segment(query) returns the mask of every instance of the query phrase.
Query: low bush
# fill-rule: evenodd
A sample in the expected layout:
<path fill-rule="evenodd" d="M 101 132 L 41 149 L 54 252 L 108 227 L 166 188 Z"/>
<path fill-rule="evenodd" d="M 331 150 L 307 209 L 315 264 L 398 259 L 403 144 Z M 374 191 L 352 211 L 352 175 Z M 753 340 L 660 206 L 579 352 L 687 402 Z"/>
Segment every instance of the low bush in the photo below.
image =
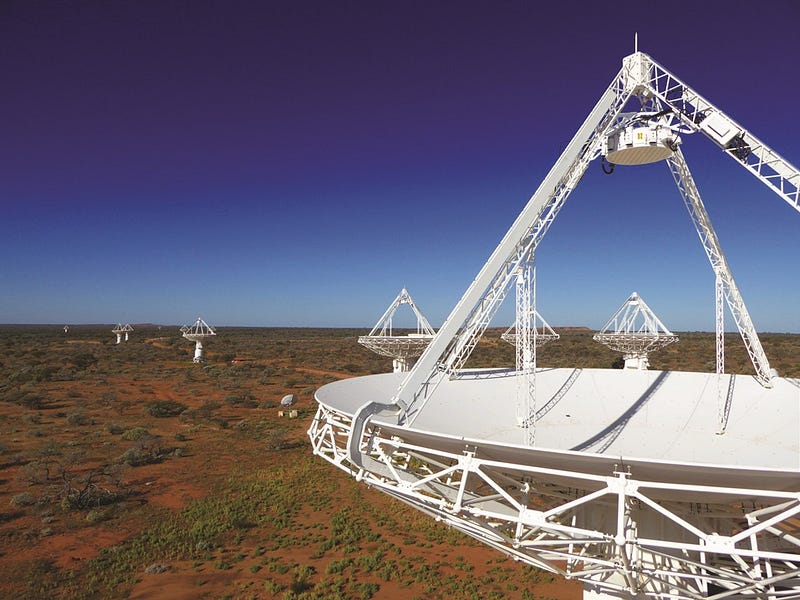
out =
<path fill-rule="evenodd" d="M 12 497 L 9 503 L 13 506 L 19 507 L 30 506 L 36 503 L 36 497 L 32 493 L 28 492 L 23 492 Z"/>
<path fill-rule="evenodd" d="M 106 431 L 112 434 L 117 435 L 124 433 L 127 429 L 123 426 L 115 423 L 106 423 L 105 426 Z"/>
<path fill-rule="evenodd" d="M 151 435 L 147 429 L 143 427 L 134 427 L 126 430 L 122 435 L 122 439 L 129 441 L 137 441 L 142 439 Z"/>
<path fill-rule="evenodd" d="M 151 437 L 142 439 L 133 447 L 128 449 L 123 455 L 119 457 L 118 462 L 126 464 L 133 467 L 161 462 L 167 456 L 173 452 L 174 448 L 167 448 L 162 446 L 160 437 L 151 436 Z"/>
<path fill-rule="evenodd" d="M 81 426 L 92 425 L 93 421 L 91 417 L 85 413 L 81 411 L 67 414 L 67 421 L 70 425 L 77 426 Z"/>
<path fill-rule="evenodd" d="M 161 418 L 174 417 L 180 415 L 189 408 L 184 404 L 180 402 L 171 400 L 158 400 L 147 403 L 145 411 L 153 417 Z"/>

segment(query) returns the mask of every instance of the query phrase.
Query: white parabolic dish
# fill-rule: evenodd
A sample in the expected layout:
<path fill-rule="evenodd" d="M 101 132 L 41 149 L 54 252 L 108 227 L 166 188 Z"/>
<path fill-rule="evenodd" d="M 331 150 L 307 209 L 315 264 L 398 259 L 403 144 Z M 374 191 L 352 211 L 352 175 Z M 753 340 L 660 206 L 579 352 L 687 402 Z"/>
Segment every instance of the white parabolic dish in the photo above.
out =
<path fill-rule="evenodd" d="M 515 419 L 516 374 L 512 371 L 465 371 L 459 378 L 441 382 L 435 400 L 424 407 L 411 428 L 396 427 L 390 414 L 382 421 L 380 413 L 372 419 L 373 424 L 395 432 L 404 439 L 412 437 L 421 445 L 444 449 L 474 445 L 490 456 L 502 456 L 513 463 L 555 466 L 563 470 L 608 475 L 613 464 L 628 465 L 638 478 L 685 483 L 741 487 L 756 486 L 785 491 L 797 487 L 800 476 L 800 380 L 775 378 L 772 390 L 762 387 L 752 376 L 723 375 L 726 391 L 731 379 L 734 383 L 726 434 L 718 435 L 717 374 L 667 371 L 642 371 L 606 369 L 544 369 L 537 371 L 537 439 L 535 448 L 522 445 L 522 432 Z M 392 373 L 348 379 L 325 385 L 316 392 L 316 401 L 336 412 L 351 417 L 362 404 L 380 397 L 388 403 L 404 375 Z"/>
<path fill-rule="evenodd" d="M 800 172 L 715 106 L 638 50 L 624 59 L 622 67 L 410 372 L 355 378 L 326 385 L 317 391 L 318 411 L 308 433 L 315 453 L 360 480 L 522 561 L 583 582 L 585 598 L 652 598 L 674 600 L 749 598 L 760 600 L 800 599 L 800 380 L 774 376 L 675 134 L 667 146 L 669 156 L 639 155 L 636 142 L 616 162 L 637 163 L 664 158 L 715 273 L 717 373 L 632 370 L 536 369 L 535 338 L 514 371 L 466 371 L 462 368 L 504 297 L 592 161 L 622 147 L 609 142 L 620 131 L 663 128 L 682 137 L 700 132 L 800 213 Z M 755 376 L 724 374 L 724 303 L 728 303 L 754 368 Z"/>
<path fill-rule="evenodd" d="M 425 405 L 411 426 L 399 426 L 390 407 L 374 415 L 358 444 L 360 456 L 348 452 L 348 440 L 359 426 L 353 418 L 368 401 L 389 401 L 405 374 L 397 373 L 360 377 L 327 384 L 317 391 L 318 411 L 309 432 L 315 453 L 364 482 L 521 561 L 582 581 L 586 599 L 637 598 L 800 598 L 800 380 L 775 377 L 770 390 L 751 377 L 684 372 L 562 368 L 537 371 L 536 446 L 526 446 L 513 406 L 519 375 L 512 371 L 466 371 L 439 384 L 435 400 Z M 728 423 L 723 436 L 718 434 L 718 401 L 728 403 Z"/>

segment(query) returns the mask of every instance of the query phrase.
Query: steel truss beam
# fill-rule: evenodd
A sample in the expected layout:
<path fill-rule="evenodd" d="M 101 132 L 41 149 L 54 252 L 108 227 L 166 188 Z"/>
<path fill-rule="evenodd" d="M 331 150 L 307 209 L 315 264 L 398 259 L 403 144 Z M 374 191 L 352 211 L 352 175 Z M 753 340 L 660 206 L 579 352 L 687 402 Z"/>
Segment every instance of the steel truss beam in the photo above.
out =
<path fill-rule="evenodd" d="M 603 476 L 535 466 L 536 450 L 532 450 L 524 465 L 487 460 L 475 446 L 459 454 L 404 442 L 403 438 L 443 378 L 456 377 L 500 306 L 525 260 L 533 253 L 611 131 L 625 126 L 624 106 L 635 97 L 645 106 L 660 106 L 687 131 L 700 132 L 800 212 L 800 172 L 714 106 L 643 53 L 636 52 L 624 59 L 623 66 L 411 371 L 387 404 L 369 400 L 351 416 L 320 406 L 309 433 L 315 453 L 363 481 L 520 560 L 583 582 L 588 588 L 670 600 L 739 598 L 765 600 L 800 599 L 800 493 L 792 492 L 644 481 L 621 468 Z M 668 161 L 710 259 L 762 384 L 769 385 L 770 368 L 680 151 Z M 733 385 L 731 378 L 719 428 L 724 431 Z M 371 418 L 379 412 L 385 425 L 375 425 Z"/>
<path fill-rule="evenodd" d="M 707 136 L 718 145 L 732 158 L 800 213 L 800 171 L 711 103 L 648 56 L 642 54 L 644 67 L 647 71 L 648 91 L 671 109 L 684 125 Z"/>
<path fill-rule="evenodd" d="M 632 97 L 638 97 L 642 102 L 662 105 L 689 130 L 703 133 L 796 209 L 800 212 L 800 172 L 697 93 L 643 53 L 637 52 L 624 59 L 623 66 L 574 137 L 454 309 L 432 342 L 403 381 L 389 404 L 395 409 L 399 424 L 411 425 L 443 377 L 453 377 L 466 361 L 507 294 L 519 266 L 534 251 L 566 200 L 585 172 L 589 163 L 599 155 L 599 149 L 607 134 L 615 127 L 619 127 L 622 110 Z M 760 382 L 770 380 L 759 352 L 751 340 L 750 350 L 758 363 L 757 372 Z M 369 403 L 364 407 L 361 423 L 382 408 Z"/>
<path fill-rule="evenodd" d="M 616 119 L 633 92 L 631 68 L 626 62 L 523 210 L 442 326 L 434 339 L 404 380 L 391 403 L 399 408 L 398 420 L 410 425 L 444 376 L 452 376 L 462 367 L 506 296 L 519 267 L 534 251 L 569 196 L 583 176 L 590 162 L 597 157 L 604 132 Z M 376 406 L 364 406 L 364 412 L 375 412 Z"/>
<path fill-rule="evenodd" d="M 639 480 L 628 470 L 618 468 L 604 476 L 485 459 L 479 446 L 468 446 L 460 454 L 408 443 L 402 439 L 403 429 L 369 424 L 358 442 L 363 464 L 351 463 L 346 446 L 352 426 L 351 417 L 321 405 L 308 433 L 315 453 L 356 478 L 521 561 L 607 592 L 624 592 L 640 598 L 667 598 L 674 600 L 738 598 L 763 600 L 800 599 L 800 493 Z"/>
<path fill-rule="evenodd" d="M 716 277 L 721 281 L 728 306 L 733 316 L 753 365 L 759 382 L 766 387 L 772 387 L 770 366 L 744 302 L 699 193 L 680 148 L 666 161 L 702 243 Z M 718 348 L 720 332 L 717 332 Z M 718 373 L 720 368 L 718 355 Z"/>
<path fill-rule="evenodd" d="M 517 401 L 518 421 L 524 432 L 524 444 L 533 446 L 535 442 L 536 386 L 536 373 L 537 327 L 535 321 L 535 268 L 534 257 L 532 256 L 519 266 L 516 281 L 516 337 L 515 341 L 516 357 L 516 369 L 519 374 L 517 381 Z"/>

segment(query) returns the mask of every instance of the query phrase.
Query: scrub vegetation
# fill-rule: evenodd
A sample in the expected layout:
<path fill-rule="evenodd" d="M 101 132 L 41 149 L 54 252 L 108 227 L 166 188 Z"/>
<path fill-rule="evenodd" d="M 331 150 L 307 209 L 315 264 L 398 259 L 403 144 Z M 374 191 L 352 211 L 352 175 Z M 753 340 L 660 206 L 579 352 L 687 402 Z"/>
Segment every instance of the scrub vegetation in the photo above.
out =
<path fill-rule="evenodd" d="M 320 385 L 343 378 L 388 371 L 391 361 L 360 348 L 355 339 L 367 330 L 219 328 L 219 336 L 208 344 L 206 364 L 192 364 L 193 344 L 181 338 L 176 327 L 137 326 L 129 342 L 116 345 L 109 326 L 73 326 L 67 334 L 55 326 L 0 326 L 0 598 L 151 598 L 162 597 L 319 599 L 382 598 L 493 598 L 580 599 L 581 587 L 518 563 L 357 482 L 312 454 L 305 433 L 315 409 L 313 393 Z M 591 339 L 591 331 L 559 330 L 562 338 L 538 352 L 541 366 L 613 367 L 617 356 Z M 681 342 L 651 356 L 652 368 L 714 370 L 714 338 L 712 334 L 681 333 Z M 781 375 L 800 377 L 797 359 L 800 335 L 769 334 L 762 337 L 766 352 Z M 512 367 L 514 348 L 498 339 L 500 331 L 491 331 L 477 348 L 470 365 Z M 740 340 L 729 336 L 727 371 L 752 372 Z M 295 394 L 297 418 L 281 417 L 280 399 L 287 394 Z"/>

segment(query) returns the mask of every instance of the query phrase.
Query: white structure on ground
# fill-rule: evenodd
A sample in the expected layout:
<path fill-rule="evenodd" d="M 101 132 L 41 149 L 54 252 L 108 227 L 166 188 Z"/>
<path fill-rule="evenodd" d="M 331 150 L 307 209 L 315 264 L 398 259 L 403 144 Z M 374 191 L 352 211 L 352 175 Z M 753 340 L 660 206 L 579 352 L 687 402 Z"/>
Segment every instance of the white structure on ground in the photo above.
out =
<path fill-rule="evenodd" d="M 121 325 L 123 324 L 118 324 L 111 330 L 116 336 L 116 344 L 120 344 L 123 340 L 123 338 L 126 343 L 129 339 L 129 333 L 133 331 L 133 327 L 129 324 Z"/>
<path fill-rule="evenodd" d="M 197 320 L 194 324 L 181 327 L 180 331 L 182 332 L 183 337 L 191 341 L 195 342 L 195 349 L 193 363 L 205 362 L 203 342 L 212 337 L 217 336 L 214 328 L 205 323 L 199 316 Z"/>
<path fill-rule="evenodd" d="M 541 347 L 551 341 L 558 340 L 560 336 L 551 327 L 537 310 L 531 315 L 532 327 L 531 331 L 533 338 L 535 335 L 535 343 L 537 348 Z M 505 332 L 501 334 L 501 339 L 516 347 L 519 337 L 517 325 L 515 321 Z"/>
<path fill-rule="evenodd" d="M 370 350 L 380 355 L 393 358 L 393 372 L 407 372 L 412 359 L 421 355 L 434 336 L 434 331 L 405 288 L 403 288 L 367 336 L 360 336 L 357 342 Z M 416 318 L 416 332 L 396 336 L 393 329 L 393 319 L 398 308 L 403 305 L 409 305 Z"/>
<path fill-rule="evenodd" d="M 315 393 L 319 408 L 309 432 L 314 452 L 362 482 L 399 499 L 521 561 L 583 583 L 585 598 L 685 600 L 736 598 L 767 600 L 800 599 L 800 380 L 778 377 L 771 369 L 679 145 L 683 134 L 701 133 L 795 209 L 800 212 L 800 171 L 647 55 L 637 51 L 624 59 L 620 70 L 410 372 L 347 379 L 323 386 Z M 616 165 L 666 161 L 710 261 L 716 282 L 717 328 L 721 327 L 722 302 L 728 304 L 754 367 L 755 377 L 724 374 L 721 344 L 717 343 L 717 373 L 571 368 L 537 370 L 534 401 L 521 425 L 537 433 L 521 436 L 516 410 L 519 371 L 463 370 L 463 366 L 493 316 L 573 190 L 596 158 L 609 173 Z"/>
<path fill-rule="evenodd" d="M 663 348 L 679 340 L 678 336 L 670 332 L 644 301 L 637 292 L 633 292 L 630 296 L 609 320 L 598 334 L 593 335 L 593 339 L 607 346 L 611 349 L 623 354 L 624 364 L 624 369 L 638 369 L 643 370 L 649 367 L 649 353 Z"/>

